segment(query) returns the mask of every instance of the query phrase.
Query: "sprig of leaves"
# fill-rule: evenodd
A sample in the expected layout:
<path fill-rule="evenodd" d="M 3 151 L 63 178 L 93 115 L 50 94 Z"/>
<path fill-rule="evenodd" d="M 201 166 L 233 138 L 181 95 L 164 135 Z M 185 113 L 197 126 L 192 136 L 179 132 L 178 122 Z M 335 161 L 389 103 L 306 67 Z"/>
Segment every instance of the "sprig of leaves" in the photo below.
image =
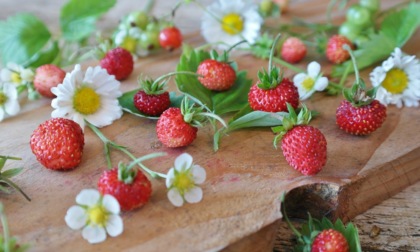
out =
<path fill-rule="evenodd" d="M 354 51 L 355 58 L 358 63 L 359 70 L 370 66 L 388 57 L 396 47 L 402 47 L 411 37 L 418 28 L 420 23 L 420 3 L 412 3 L 400 10 L 398 10 L 387 15 L 382 22 L 378 33 L 371 34 L 368 41 L 361 45 L 360 49 Z M 332 71 L 332 77 L 340 77 L 346 70 L 346 68 L 350 67 L 350 72 L 354 72 L 351 59 L 342 64 L 334 67 Z"/>

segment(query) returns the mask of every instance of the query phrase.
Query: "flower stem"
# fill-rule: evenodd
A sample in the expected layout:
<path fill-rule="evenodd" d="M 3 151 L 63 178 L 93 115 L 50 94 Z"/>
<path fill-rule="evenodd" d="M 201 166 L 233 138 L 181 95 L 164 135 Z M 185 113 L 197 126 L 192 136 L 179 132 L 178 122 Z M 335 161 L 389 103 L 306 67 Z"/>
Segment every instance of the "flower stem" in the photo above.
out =
<path fill-rule="evenodd" d="M 9 179 L 3 176 L 0 176 L 0 181 L 3 181 L 13 188 L 18 191 L 29 201 L 31 201 L 31 200 L 28 195 L 23 192 L 23 190 L 22 190 L 13 182 Z"/>

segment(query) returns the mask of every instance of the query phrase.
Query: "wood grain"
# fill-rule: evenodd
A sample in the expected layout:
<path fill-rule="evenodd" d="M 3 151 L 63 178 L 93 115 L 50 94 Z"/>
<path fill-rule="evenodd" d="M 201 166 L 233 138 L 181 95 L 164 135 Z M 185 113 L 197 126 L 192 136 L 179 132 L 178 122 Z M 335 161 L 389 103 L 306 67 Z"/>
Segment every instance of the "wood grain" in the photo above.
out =
<path fill-rule="evenodd" d="M 280 151 L 272 148 L 271 143 L 273 136 L 269 129 L 253 129 L 234 132 L 222 139 L 219 152 L 213 153 L 211 132 L 209 128 L 200 129 L 197 140 L 189 147 L 177 149 L 168 149 L 160 145 L 154 131 L 155 121 L 139 118 L 126 114 L 112 125 L 102 129 L 103 133 L 120 144 L 128 146 L 137 157 L 157 151 L 165 151 L 169 156 L 145 163 L 159 172 L 166 172 L 171 167 L 176 156 L 184 152 L 192 154 L 195 162 L 206 168 L 208 178 L 204 186 L 204 198 L 201 203 L 178 208 L 173 207 L 166 198 L 166 190 L 162 181 L 153 181 L 154 192 L 150 203 L 141 209 L 123 214 L 125 226 L 123 235 L 95 246 L 97 250 L 142 251 L 192 251 L 219 250 L 252 234 L 260 242 L 270 246 L 277 221 L 281 218 L 279 197 L 283 192 L 295 189 L 309 192 L 298 200 L 307 200 L 316 197 L 321 201 L 326 199 L 321 190 L 307 190 L 315 185 L 327 185 L 335 195 L 325 209 L 317 209 L 319 215 L 329 211 L 331 217 L 351 219 L 420 179 L 420 135 L 416 133 L 420 124 L 420 109 L 410 108 L 400 109 L 389 107 L 387 120 L 383 127 L 369 137 L 356 137 L 345 134 L 336 127 L 334 115 L 341 98 L 317 94 L 307 104 L 310 108 L 322 112 L 312 123 L 326 135 L 328 146 L 328 161 L 323 171 L 314 177 L 305 177 L 288 166 Z M 85 130 L 86 144 L 82 164 L 72 172 L 55 172 L 47 170 L 40 165 L 32 154 L 28 144 L 31 133 L 41 123 L 49 118 L 52 110 L 46 98 L 33 103 L 27 103 L 19 116 L 5 120 L 0 125 L 1 138 L 0 154 L 22 156 L 25 172 L 15 179 L 33 199 L 29 204 L 18 194 L 2 195 L 13 234 L 17 235 L 21 241 L 32 244 L 32 251 L 58 250 L 62 251 L 87 250 L 91 248 L 81 237 L 81 233 L 70 230 L 64 223 L 65 212 L 74 202 L 74 198 L 81 189 L 95 187 L 100 173 L 106 166 L 101 143 L 90 130 Z M 122 83 L 123 92 L 136 88 L 136 78 L 140 74 L 156 77 L 175 69 L 180 52 L 162 54 L 140 59 L 136 62 L 136 68 L 131 78 Z M 194 45 L 203 42 L 197 35 L 200 11 L 185 8 L 179 15 L 182 29 L 189 32 L 185 39 Z M 310 3 L 318 9 L 304 8 L 306 1 L 297 1 L 289 7 L 290 15 L 300 15 L 315 22 L 325 19 L 323 12 L 326 1 L 317 0 Z M 248 77 L 255 81 L 257 71 L 268 64 L 264 60 L 256 60 L 253 56 L 240 54 L 235 57 L 239 64 L 239 69 L 248 70 Z M 130 1 L 119 1 L 115 11 L 108 14 L 109 22 L 102 22 L 103 27 L 111 27 L 124 10 L 131 10 Z M 415 37 L 404 49 L 407 53 L 419 55 L 415 41 L 420 41 L 418 32 Z M 160 11 L 167 10 L 174 2 L 157 1 Z M 114 162 L 128 159 L 118 153 L 113 153 Z M 265 227 L 265 239 L 254 233 Z M 52 15 L 58 14 L 55 5 L 49 10 Z M 362 76 L 367 79 L 369 71 L 363 71 Z M 386 7 L 395 1 L 383 1 Z M 92 61 L 83 66 L 94 65 L 98 62 Z M 293 73 L 287 69 L 286 76 L 291 77 Z M 325 60 L 319 59 L 326 66 Z"/>

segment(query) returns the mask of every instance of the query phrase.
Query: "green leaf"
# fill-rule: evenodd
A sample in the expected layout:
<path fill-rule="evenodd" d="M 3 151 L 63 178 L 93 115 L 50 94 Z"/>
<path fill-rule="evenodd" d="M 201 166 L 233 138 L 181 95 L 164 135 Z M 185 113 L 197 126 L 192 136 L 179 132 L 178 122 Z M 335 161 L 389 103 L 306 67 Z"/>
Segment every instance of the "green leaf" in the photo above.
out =
<path fill-rule="evenodd" d="M 9 169 L 1 173 L 1 177 L 3 177 L 9 178 L 13 177 L 17 175 L 23 171 L 23 168 L 11 168 L 13 169 Z M 1 178 L 0 179 L 1 181 Z"/>
<path fill-rule="evenodd" d="M 43 22 L 35 16 L 31 14 L 19 14 L 9 18 L 5 21 L 0 22 L 0 53 L 3 64 L 7 64 L 8 62 L 12 62 L 23 65 L 38 52 L 40 52 L 47 43 L 51 37 L 51 34 Z"/>
<path fill-rule="evenodd" d="M 37 53 L 30 58 L 26 65 L 26 67 L 31 67 L 35 68 L 40 66 L 54 62 L 54 61 L 57 57 L 59 55 L 60 49 L 57 41 L 53 41 L 50 46 L 46 49 Z"/>
<path fill-rule="evenodd" d="M 119 103 L 123 109 L 123 110 L 136 116 L 151 119 L 157 119 L 160 117 L 155 117 L 146 115 L 140 112 L 139 111 L 135 106 L 133 101 L 134 97 L 134 95 L 141 89 L 136 89 L 124 93 L 120 98 L 119 96 Z M 181 102 L 183 97 L 185 97 L 183 95 L 177 96 L 176 96 L 175 92 L 170 92 L 170 97 L 171 103 L 170 107 L 180 107 Z"/>
<path fill-rule="evenodd" d="M 405 8 L 390 14 L 384 19 L 381 25 L 381 32 L 386 36 L 395 40 L 396 46 L 401 47 L 405 44 L 415 31 L 420 24 L 420 4 L 412 2 L 410 5 Z"/>
<path fill-rule="evenodd" d="M 283 112 L 279 112 L 275 113 L 260 111 L 253 111 L 246 114 L 236 119 L 229 122 L 228 126 L 227 131 L 232 131 L 245 128 L 256 127 L 268 127 L 281 125 L 283 120 L 284 116 L 289 113 Z"/>
<path fill-rule="evenodd" d="M 247 71 L 236 72 L 237 76 L 235 83 L 229 90 L 220 92 L 211 91 L 203 86 L 198 80 L 196 76 L 188 75 L 177 75 L 175 81 L 179 90 L 184 93 L 188 94 L 198 100 L 216 114 L 221 115 L 232 112 L 238 111 L 248 103 L 248 93 L 252 83 L 251 79 L 247 79 Z M 180 61 L 177 67 L 177 71 L 185 71 L 196 72 L 199 65 L 202 61 L 210 58 L 210 53 L 202 50 L 194 50 L 188 54 L 185 53 L 181 56 Z M 232 64 L 235 70 L 235 61 Z"/>
<path fill-rule="evenodd" d="M 116 0 L 71 0 L 61 9 L 60 18 L 60 25 L 62 30 L 63 36 L 65 40 L 70 41 L 79 42 L 88 37 L 95 29 L 95 23 L 99 16 L 107 12 L 111 8 L 116 4 Z"/>

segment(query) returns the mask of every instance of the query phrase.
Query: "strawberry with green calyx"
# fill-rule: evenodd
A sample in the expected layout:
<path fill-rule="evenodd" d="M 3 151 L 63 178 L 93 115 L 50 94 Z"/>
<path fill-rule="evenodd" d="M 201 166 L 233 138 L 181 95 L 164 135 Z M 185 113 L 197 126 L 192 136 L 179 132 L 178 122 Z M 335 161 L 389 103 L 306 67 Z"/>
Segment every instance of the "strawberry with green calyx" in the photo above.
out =
<path fill-rule="evenodd" d="M 134 96 L 133 99 L 134 106 L 142 113 L 149 116 L 158 116 L 168 109 L 171 103 L 170 98 L 169 92 L 165 90 L 167 82 L 168 77 L 179 74 L 186 74 L 197 75 L 192 72 L 182 71 L 179 72 L 174 72 L 164 75 L 160 77 L 155 80 L 151 79 L 139 79 L 140 89 Z"/>
<path fill-rule="evenodd" d="M 198 79 L 201 84 L 205 87 L 210 90 L 217 91 L 224 91 L 229 89 L 235 84 L 236 78 L 236 74 L 235 70 L 232 66 L 232 64 L 228 59 L 228 51 L 224 51 L 220 57 L 214 49 L 210 53 L 210 58 L 203 61 L 198 65 L 197 69 Z"/>
<path fill-rule="evenodd" d="M 4 234 L 0 234 L 0 251 L 19 252 L 23 252 L 28 250 L 29 246 L 26 244 L 22 245 L 17 243 L 17 241 L 15 237 L 10 237 L 8 222 L 4 211 L 4 207 L 2 203 L 0 201 L 0 220 L 2 225 L 3 233 Z"/>
<path fill-rule="evenodd" d="M 302 227 L 300 232 L 291 224 L 286 212 L 285 201 L 285 194 L 283 194 L 281 199 L 282 205 L 282 214 L 288 225 L 296 236 L 297 244 L 294 251 L 301 252 L 362 252 L 357 228 L 354 224 L 350 222 L 345 226 L 339 218 L 333 223 L 328 218 L 324 217 L 320 220 L 313 218 L 309 213 L 308 221 Z"/>
<path fill-rule="evenodd" d="M 97 184 L 99 192 L 104 195 L 109 194 L 115 197 L 118 201 L 123 211 L 128 211 L 139 208 L 146 204 L 149 200 L 152 192 L 152 186 L 150 181 L 143 172 L 134 167 L 139 164 L 143 167 L 145 166 L 140 163 L 146 160 L 164 155 L 166 153 L 154 153 L 139 158 L 133 161 L 128 165 L 121 162 L 114 168 L 103 172 L 100 177 Z"/>
<path fill-rule="evenodd" d="M 269 61 L 268 70 L 262 69 L 264 70 L 258 72 L 258 82 L 250 88 L 248 95 L 248 101 L 251 108 L 255 110 L 270 112 L 274 112 L 287 111 L 287 103 L 291 104 L 293 108 L 297 108 L 299 104 L 299 95 L 298 90 L 293 83 L 293 82 L 286 78 L 282 78 L 284 74 L 280 73 L 280 69 L 272 65 L 272 61 L 274 53 L 274 49 L 281 35 L 278 35 L 275 40 L 271 49 Z"/>
<path fill-rule="evenodd" d="M 203 105 L 197 107 L 195 102 L 190 102 L 189 96 L 185 96 L 181 104 L 181 108 L 172 107 L 164 111 L 158 120 L 156 126 L 156 131 L 158 139 L 166 146 L 172 148 L 188 146 L 196 139 L 198 128 L 203 126 L 204 122 L 212 120 L 210 119 L 215 119 L 222 123 L 225 128 L 226 126 L 225 122 L 220 117 L 213 113 L 204 111 L 204 109 L 209 110 Z"/>
<path fill-rule="evenodd" d="M 356 79 L 351 88 L 345 89 L 343 91 L 343 96 L 346 98 L 340 104 L 336 111 L 336 122 L 340 129 L 354 135 L 368 135 L 381 127 L 386 118 L 386 107 L 377 100 L 375 98 L 377 88 L 374 88 L 367 90 L 366 85 L 362 79 L 360 79 L 354 55 L 348 45 L 343 47 L 350 53 L 355 71 Z"/>
<path fill-rule="evenodd" d="M 1 184 L 5 184 L 13 188 L 18 191 L 29 201 L 31 200 L 12 180 L 11 182 L 11 178 L 17 175 L 22 172 L 23 168 L 14 168 L 3 171 L 4 166 L 7 160 L 21 160 L 21 158 L 8 156 L 1 156 L 0 154 L 0 182 Z M 10 193 L 8 189 L 0 184 L 0 191 L 7 193 Z"/>
<path fill-rule="evenodd" d="M 298 115 L 290 104 L 287 104 L 289 115 L 283 117 L 282 126 L 272 128 L 274 133 L 279 133 L 274 139 L 274 144 L 277 148 L 277 142 L 281 140 L 281 148 L 284 156 L 289 165 L 298 171 L 305 175 L 314 175 L 321 171 L 322 167 L 326 164 L 327 158 L 327 143 L 325 137 L 321 131 L 314 127 L 307 125 L 312 117 L 311 112 L 304 105 Z"/>

